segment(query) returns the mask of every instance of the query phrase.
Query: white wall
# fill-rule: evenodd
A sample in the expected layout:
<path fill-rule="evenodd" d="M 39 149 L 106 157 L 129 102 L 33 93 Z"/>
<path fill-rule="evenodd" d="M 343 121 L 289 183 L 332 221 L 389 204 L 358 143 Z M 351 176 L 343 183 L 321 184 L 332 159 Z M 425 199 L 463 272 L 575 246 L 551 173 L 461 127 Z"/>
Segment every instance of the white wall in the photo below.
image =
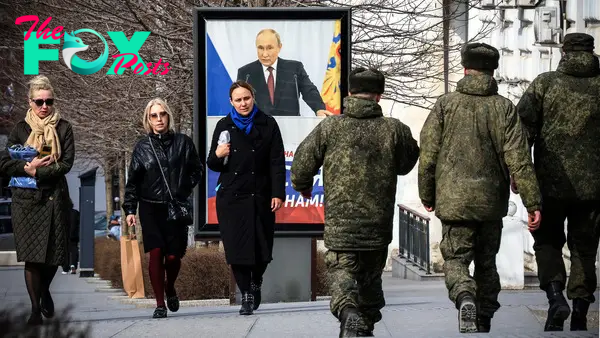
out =
<path fill-rule="evenodd" d="M 79 210 L 79 188 L 81 187 L 79 176 L 83 173 L 96 166 L 99 166 L 96 172 L 95 193 L 95 211 L 106 211 L 106 199 L 104 173 L 102 168 L 99 163 L 88 161 L 80 160 L 76 158 L 75 162 L 71 171 L 66 176 L 70 196 L 74 204 L 74 209 Z"/>
<path fill-rule="evenodd" d="M 531 81 L 540 73 L 551 70 L 555 70 L 560 60 L 560 49 L 535 45 L 534 24 L 535 9 L 524 9 L 507 8 L 487 10 L 471 9 L 467 15 L 451 22 L 450 45 L 468 42 L 484 42 L 496 47 L 501 51 L 500 65 L 495 75 L 499 83 L 499 92 L 517 104 L 520 97 Z M 441 223 L 432 213 L 427 213 L 422 206 L 418 197 L 417 166 L 409 175 L 399 178 L 396 203 L 401 203 L 431 217 L 430 230 L 431 257 L 433 263 L 442 261 L 438 246 L 441 239 Z M 597 54 L 600 49 L 600 23 L 586 23 L 583 17 L 600 20 L 600 0 L 567 0 L 567 17 L 574 22 L 565 33 L 578 32 L 585 32 L 595 37 Z M 407 107 L 382 100 L 384 114 L 398 118 L 410 127 L 414 137 L 419 141 L 420 131 L 429 111 L 413 107 Z M 460 54 L 458 50 L 450 51 L 450 82 L 454 83 L 463 77 L 463 70 L 460 64 Z M 511 193 L 510 200 L 517 205 L 516 217 L 526 222 L 527 213 L 519 196 Z M 525 252 L 533 254 L 533 237 L 524 229 L 523 247 Z M 389 250 L 398 249 L 398 212 L 396 211 L 394 222 L 394 238 Z M 547 0 L 545 6 L 559 6 L 555 0 Z M 444 83 L 440 83 L 437 94 L 443 94 Z M 450 91 L 455 89 L 450 85 Z"/>

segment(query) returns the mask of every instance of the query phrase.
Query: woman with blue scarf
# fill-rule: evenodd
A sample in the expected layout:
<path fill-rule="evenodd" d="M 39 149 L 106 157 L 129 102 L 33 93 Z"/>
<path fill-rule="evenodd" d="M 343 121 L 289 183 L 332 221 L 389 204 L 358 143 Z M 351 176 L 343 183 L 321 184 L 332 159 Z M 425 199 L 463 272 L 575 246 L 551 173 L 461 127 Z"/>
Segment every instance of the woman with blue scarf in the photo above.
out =
<path fill-rule="evenodd" d="M 275 212 L 282 206 L 285 195 L 285 187 L 286 173 L 283 140 L 276 120 L 258 109 L 254 102 L 254 91 L 251 85 L 243 81 L 237 81 L 231 87 L 229 93 L 232 106 L 231 112 L 217 123 L 213 136 L 207 162 L 208 168 L 220 174 L 217 185 L 216 204 L 217 216 L 227 262 L 231 267 L 242 296 L 241 315 L 250 315 L 260 306 L 262 277 L 272 257 L 275 217 Z"/>

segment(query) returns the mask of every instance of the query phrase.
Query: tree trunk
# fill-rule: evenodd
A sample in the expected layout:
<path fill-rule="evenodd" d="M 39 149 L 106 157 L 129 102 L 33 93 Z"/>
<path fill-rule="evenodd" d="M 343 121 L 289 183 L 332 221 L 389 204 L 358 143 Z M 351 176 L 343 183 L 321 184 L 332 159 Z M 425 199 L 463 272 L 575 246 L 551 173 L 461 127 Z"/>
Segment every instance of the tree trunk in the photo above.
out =
<path fill-rule="evenodd" d="M 124 203 L 126 179 L 125 174 L 126 152 L 121 152 L 118 163 L 119 190 L 119 198 L 120 202 L 119 204 L 121 208 L 122 214 L 124 216 L 121 205 Z M 123 235 L 128 235 L 128 226 L 126 226 L 126 221 L 125 217 L 121 217 L 121 230 Z"/>
<path fill-rule="evenodd" d="M 106 199 L 106 203 L 107 223 L 106 225 L 108 229 L 108 221 L 114 212 L 113 192 L 112 177 L 112 162 L 110 158 L 105 159 L 104 171 L 105 187 Z"/>

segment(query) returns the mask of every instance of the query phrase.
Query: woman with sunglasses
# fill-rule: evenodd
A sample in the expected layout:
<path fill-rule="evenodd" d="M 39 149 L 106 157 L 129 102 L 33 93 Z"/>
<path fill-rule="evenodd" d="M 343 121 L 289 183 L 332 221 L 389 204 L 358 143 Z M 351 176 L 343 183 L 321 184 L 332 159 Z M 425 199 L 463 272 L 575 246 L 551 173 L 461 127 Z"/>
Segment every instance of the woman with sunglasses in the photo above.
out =
<path fill-rule="evenodd" d="M 179 224 L 173 221 L 168 221 L 168 203 L 172 198 L 179 201 L 187 201 L 196 185 L 201 179 L 204 168 L 191 138 L 187 135 L 175 132 L 173 115 L 167 103 L 159 98 L 155 98 L 148 103 L 143 114 L 142 122 L 147 134 L 134 147 L 128 173 L 123 210 L 126 216 L 126 222 L 130 229 L 136 224 L 135 216 L 139 207 L 139 216 L 143 237 L 144 251 L 150 255 L 149 264 L 149 274 L 157 305 L 152 318 L 167 318 L 167 308 L 165 304 L 165 291 L 167 300 L 166 304 L 171 312 L 176 312 L 179 308 L 179 301 L 175 288 L 175 283 L 180 269 L 181 261 L 187 248 L 188 224 Z"/>
<path fill-rule="evenodd" d="M 275 119 L 259 110 L 255 104 L 254 88 L 245 81 L 237 81 L 231 85 L 229 94 L 232 107 L 230 113 L 219 121 L 215 128 L 206 165 L 212 170 L 220 173 L 217 186 L 216 207 L 218 221 L 227 261 L 231 266 L 233 274 L 242 295 L 241 315 L 251 315 L 260 305 L 263 276 L 272 258 L 274 236 L 275 212 L 281 208 L 285 194 L 285 186 L 286 174 L 283 142 L 279 127 Z M 228 133 L 231 139 L 228 143 L 219 142 L 221 133 Z"/>
<path fill-rule="evenodd" d="M 13 177 L 32 177 L 36 179 L 37 189 L 12 187 L 12 221 L 18 261 L 25 262 L 25 280 L 31 303 L 31 314 L 27 324 L 34 325 L 42 324 L 42 317 L 51 318 L 54 314 L 54 304 L 49 289 L 58 267 L 63 264 L 68 251 L 69 213 L 72 207 L 65 175 L 71 170 L 75 154 L 73 133 L 71 124 L 63 119 L 55 103 L 55 93 L 49 79 L 44 76 L 37 76 L 29 82 L 29 109 L 24 120 L 17 123 L 9 135 L 7 145 L 28 145 L 36 149 L 41 154 L 30 162 L 11 158 L 8 150 L 4 149 L 0 155 L 0 174 Z"/>

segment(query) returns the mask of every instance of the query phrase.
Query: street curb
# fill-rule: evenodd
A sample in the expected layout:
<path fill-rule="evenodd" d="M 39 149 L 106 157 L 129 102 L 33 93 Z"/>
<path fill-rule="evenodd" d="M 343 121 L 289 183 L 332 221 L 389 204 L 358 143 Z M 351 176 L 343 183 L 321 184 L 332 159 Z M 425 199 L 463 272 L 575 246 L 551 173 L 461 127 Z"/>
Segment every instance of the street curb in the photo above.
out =
<path fill-rule="evenodd" d="M 114 300 L 118 300 L 120 303 L 125 304 L 134 305 L 138 308 L 156 308 L 156 299 L 137 298 L 137 299 L 126 296 L 110 296 L 109 298 Z M 180 301 L 180 307 L 200 307 L 223 306 L 229 306 L 230 304 L 229 299 L 210 299 L 208 300 L 192 300 Z"/>
<path fill-rule="evenodd" d="M 24 266 L 24 262 L 18 262 L 17 259 L 16 251 L 0 251 L 0 266 Z"/>

